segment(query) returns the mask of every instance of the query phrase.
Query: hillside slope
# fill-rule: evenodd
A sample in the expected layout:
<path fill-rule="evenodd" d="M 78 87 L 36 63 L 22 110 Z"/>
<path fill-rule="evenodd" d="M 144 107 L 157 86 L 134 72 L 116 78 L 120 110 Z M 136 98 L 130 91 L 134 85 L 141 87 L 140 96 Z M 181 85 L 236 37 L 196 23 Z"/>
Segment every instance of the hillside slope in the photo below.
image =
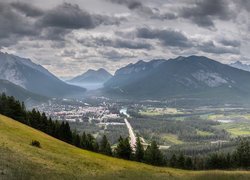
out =
<path fill-rule="evenodd" d="M 223 171 L 196 171 L 198 172 L 191 171 L 175 170 L 177 169 L 155 167 L 139 163 L 122 160 L 109 157 L 76 148 L 70 145 L 49 136 L 41 132 L 19 123 L 0 114 L 0 179 L 81 179 L 160 179 L 238 179 L 250 179 L 250 172 L 240 171 L 233 171 L 229 172 Z M 37 148 L 29 145 L 32 139 L 38 140 L 41 144 L 41 148 Z"/>
<path fill-rule="evenodd" d="M 34 102 L 43 102 L 48 100 L 48 98 L 40 95 L 35 94 L 21 87 L 10 82 L 6 80 L 1 80 L 0 78 L 0 93 L 4 93 L 9 96 L 13 96 L 19 100 L 25 102 L 25 103 Z"/>
<path fill-rule="evenodd" d="M 5 53 L 0 52 L 0 79 L 7 80 L 33 93 L 49 97 L 65 97 L 79 95 L 83 95 L 86 89 L 68 84 L 59 79 L 42 66 L 34 63 L 29 59 L 19 57 L 11 54 Z"/>

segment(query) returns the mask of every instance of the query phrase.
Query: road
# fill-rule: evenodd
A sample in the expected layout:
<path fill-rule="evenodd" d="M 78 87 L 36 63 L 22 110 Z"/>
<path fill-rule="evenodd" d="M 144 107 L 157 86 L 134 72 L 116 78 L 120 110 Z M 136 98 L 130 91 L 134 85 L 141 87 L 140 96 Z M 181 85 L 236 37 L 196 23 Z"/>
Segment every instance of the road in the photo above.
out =
<path fill-rule="evenodd" d="M 125 108 L 124 108 L 120 110 L 120 113 L 126 116 L 127 118 L 125 118 L 124 117 L 124 121 L 128 129 L 130 140 L 130 144 L 133 150 L 135 150 L 136 144 L 136 137 L 132 127 L 128 120 L 127 117 L 128 118 L 131 116 L 127 113 L 127 109 Z M 142 144 L 146 146 L 146 148 L 149 144 L 146 143 L 144 139 L 145 138 L 140 137 Z M 159 149 L 167 149 L 171 147 L 169 146 L 161 145 L 160 144 Z"/>
<path fill-rule="evenodd" d="M 130 142 L 130 144 L 133 150 L 135 150 L 136 144 L 136 137 L 134 133 L 133 129 L 131 125 L 127 119 L 126 117 L 124 120 L 129 132 Z"/>
<path fill-rule="evenodd" d="M 128 129 L 130 140 L 130 144 L 133 150 L 135 150 L 136 142 L 136 137 L 135 135 L 132 127 L 128 120 L 129 119 L 126 119 L 130 117 L 131 116 L 127 113 L 127 109 L 126 108 L 122 108 L 120 111 L 120 113 L 126 116 L 126 117 L 128 117 L 123 119 L 125 120 L 124 121 Z"/>

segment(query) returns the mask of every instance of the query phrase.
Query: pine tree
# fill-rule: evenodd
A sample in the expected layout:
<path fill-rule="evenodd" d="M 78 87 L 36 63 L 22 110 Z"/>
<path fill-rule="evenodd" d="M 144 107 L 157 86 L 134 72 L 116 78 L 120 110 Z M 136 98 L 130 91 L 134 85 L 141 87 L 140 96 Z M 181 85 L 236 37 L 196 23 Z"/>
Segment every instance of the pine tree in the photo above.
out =
<path fill-rule="evenodd" d="M 250 167 L 250 146 L 249 141 L 245 140 L 246 139 L 241 139 L 239 145 L 237 146 L 236 155 L 237 160 L 238 164 L 238 166 L 243 167 L 245 168 Z"/>
<path fill-rule="evenodd" d="M 98 142 L 94 139 L 93 144 L 93 151 L 95 152 L 99 152 L 99 146 Z"/>
<path fill-rule="evenodd" d="M 86 141 L 86 149 L 92 151 L 94 151 L 94 138 L 91 134 L 87 134 Z"/>
<path fill-rule="evenodd" d="M 154 141 L 152 141 L 150 147 L 149 145 L 145 152 L 145 162 L 146 162 L 153 165 L 163 165 L 164 163 L 163 155 L 162 154 L 156 142 Z"/>
<path fill-rule="evenodd" d="M 129 142 L 129 138 L 127 138 L 123 139 L 120 135 L 119 141 L 118 139 L 118 144 L 116 148 L 116 155 L 121 158 L 126 159 L 130 159 L 132 154 L 132 149 Z"/>
<path fill-rule="evenodd" d="M 177 165 L 177 159 L 175 154 L 173 154 L 169 161 L 169 166 L 172 167 L 176 167 Z"/>
<path fill-rule="evenodd" d="M 74 144 L 76 147 L 80 147 L 80 142 L 81 144 L 80 139 L 80 137 L 78 133 L 75 131 L 77 130 L 73 131 L 72 136 L 73 141 L 72 139 L 73 146 Z"/>
<path fill-rule="evenodd" d="M 135 158 L 136 161 L 142 162 L 144 158 L 144 150 L 143 146 L 141 142 L 141 140 L 139 136 L 137 136 L 136 143 Z"/>
<path fill-rule="evenodd" d="M 185 169 L 191 170 L 192 168 L 193 170 L 193 166 L 192 159 L 190 157 L 187 157 L 185 160 Z"/>
<path fill-rule="evenodd" d="M 72 143 L 72 133 L 68 122 L 66 122 L 65 125 L 64 129 L 65 131 L 65 141 L 69 143 Z"/>
<path fill-rule="evenodd" d="M 184 168 L 185 164 L 185 159 L 183 155 L 184 154 L 180 154 L 177 160 L 177 167 L 180 168 Z"/>
<path fill-rule="evenodd" d="M 85 132 L 83 132 L 81 140 L 81 146 L 84 150 L 85 148 L 86 150 L 87 144 L 86 140 L 87 142 L 87 137 Z"/>
<path fill-rule="evenodd" d="M 100 152 L 103 154 L 107 155 L 112 156 L 112 150 L 109 142 L 108 141 L 107 137 L 105 136 L 107 135 L 104 135 L 100 143 Z"/>

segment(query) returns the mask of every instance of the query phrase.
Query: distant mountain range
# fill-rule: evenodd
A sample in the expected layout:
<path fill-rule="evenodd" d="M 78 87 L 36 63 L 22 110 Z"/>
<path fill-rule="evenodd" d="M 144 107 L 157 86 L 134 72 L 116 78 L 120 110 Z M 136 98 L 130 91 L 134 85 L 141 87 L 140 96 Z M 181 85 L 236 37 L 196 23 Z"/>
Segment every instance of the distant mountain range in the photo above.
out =
<path fill-rule="evenodd" d="M 140 61 L 134 64 L 131 64 L 116 71 L 115 75 L 108 81 L 104 85 L 103 92 L 108 95 L 131 98 L 156 99 L 162 99 L 172 97 L 187 98 L 213 98 L 218 99 L 222 98 L 229 99 L 245 98 L 250 96 L 250 83 L 245 83 L 250 81 L 250 73 L 218 62 L 208 58 L 199 56 L 191 56 L 189 57 L 179 57 L 175 59 L 165 60 L 153 60 L 149 62 Z"/>
<path fill-rule="evenodd" d="M 64 97 L 83 94 L 86 89 L 71 85 L 70 85 L 60 80 L 43 67 L 34 63 L 29 59 L 27 59 L 16 56 L 9 54 L 0 52 L 0 79 L 7 80 L 12 83 L 17 85 L 33 93 L 49 97 Z"/>
<path fill-rule="evenodd" d="M 229 65 L 231 66 L 242 70 L 249 71 L 250 73 L 250 65 L 246 64 L 241 63 L 243 62 L 237 61 Z"/>
<path fill-rule="evenodd" d="M 230 66 L 202 56 L 191 56 L 187 57 L 179 57 L 175 59 L 171 59 L 167 60 L 161 59 L 154 60 L 147 62 L 141 60 L 134 64 L 130 64 L 116 71 L 114 77 L 104 69 L 94 70 L 89 70 L 85 73 L 70 80 L 69 83 L 74 84 L 104 84 L 103 88 L 97 92 L 105 96 L 118 98 L 145 99 L 158 99 L 162 100 L 172 98 L 192 98 L 207 99 L 211 100 L 215 99 L 219 101 L 222 99 L 230 100 L 233 102 L 240 99 L 246 100 L 250 99 L 250 82 L 250 72 L 247 72 L 247 66 L 239 62 L 234 63 Z M 0 92 L 5 92 L 22 100 L 37 99 L 44 99 L 44 97 L 57 97 L 61 98 L 85 95 L 86 89 L 73 85 L 68 84 L 59 79 L 41 66 L 34 63 L 30 60 L 9 54 L 0 52 Z M 243 65 L 245 69 L 242 68 Z"/>
<path fill-rule="evenodd" d="M 104 69 L 102 68 L 101 68 L 97 70 L 93 70 L 91 69 L 84 73 L 68 81 L 68 82 L 73 83 L 81 84 L 82 83 L 104 83 L 112 77 L 112 75 Z"/>

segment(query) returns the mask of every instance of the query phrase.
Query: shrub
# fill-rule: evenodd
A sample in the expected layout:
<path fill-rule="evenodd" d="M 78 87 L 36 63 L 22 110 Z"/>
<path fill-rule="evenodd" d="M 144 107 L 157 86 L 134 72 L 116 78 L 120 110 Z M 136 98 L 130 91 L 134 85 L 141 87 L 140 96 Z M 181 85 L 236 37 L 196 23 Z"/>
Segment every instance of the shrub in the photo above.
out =
<path fill-rule="evenodd" d="M 35 147 L 41 148 L 40 142 L 36 140 L 32 140 L 31 145 Z"/>

